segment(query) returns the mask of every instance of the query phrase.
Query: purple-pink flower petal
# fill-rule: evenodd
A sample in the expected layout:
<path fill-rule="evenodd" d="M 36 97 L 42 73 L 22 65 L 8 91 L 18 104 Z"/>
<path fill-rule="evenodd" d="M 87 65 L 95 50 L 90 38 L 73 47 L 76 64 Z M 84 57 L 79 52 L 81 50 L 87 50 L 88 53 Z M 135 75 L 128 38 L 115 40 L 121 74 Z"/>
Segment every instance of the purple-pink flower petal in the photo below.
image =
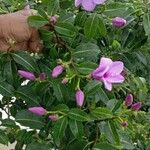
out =
<path fill-rule="evenodd" d="M 89 11 L 93 11 L 95 9 L 96 5 L 93 1 L 94 0 L 82 0 L 82 5 L 84 9 L 84 10 Z"/>
<path fill-rule="evenodd" d="M 113 61 L 108 72 L 108 74 L 112 75 L 110 76 L 119 75 L 123 70 L 124 66 L 123 62 L 119 61 L 115 61 L 114 63 Z"/>
<path fill-rule="evenodd" d="M 133 95 L 132 94 L 128 94 L 125 99 L 125 104 L 127 107 L 132 105 L 133 101 Z"/>
<path fill-rule="evenodd" d="M 124 68 L 124 66 L 123 62 L 119 61 L 114 61 L 114 63 L 111 59 L 103 57 L 102 57 L 100 61 L 100 63 L 98 67 L 93 71 L 91 75 L 93 79 L 102 81 L 104 84 L 106 89 L 110 91 L 112 90 L 112 83 L 121 83 L 125 80 L 123 76 L 121 74 Z"/>
<path fill-rule="evenodd" d="M 29 80 L 35 80 L 36 79 L 34 73 L 23 70 L 18 70 L 18 74 L 22 77 L 23 77 Z"/>
<path fill-rule="evenodd" d="M 131 108 L 131 109 L 135 111 L 139 111 L 142 106 L 142 103 L 140 102 L 136 102 L 138 103 L 134 103 Z"/>
<path fill-rule="evenodd" d="M 62 65 L 59 65 L 55 67 L 52 72 L 52 77 L 56 78 L 57 77 L 63 72 L 64 68 Z"/>
<path fill-rule="evenodd" d="M 122 75 L 117 75 L 115 76 L 109 76 L 105 78 L 108 82 L 113 83 L 123 83 L 125 79 L 124 78 Z"/>
<path fill-rule="evenodd" d="M 40 116 L 45 115 L 47 111 L 45 111 L 47 110 L 42 107 L 31 107 L 27 110 L 35 114 Z"/>
<path fill-rule="evenodd" d="M 103 81 L 104 83 L 105 88 L 109 91 L 113 90 L 112 89 L 112 83 L 111 83 L 104 79 Z"/>
<path fill-rule="evenodd" d="M 76 95 L 76 102 L 78 106 L 82 107 L 84 102 L 84 96 L 85 98 L 84 93 L 84 92 L 80 90 L 77 90 L 76 93 L 75 97 Z"/>
<path fill-rule="evenodd" d="M 75 6 L 78 7 L 81 5 L 82 1 L 83 0 L 75 0 Z"/>
<path fill-rule="evenodd" d="M 118 17 L 114 18 L 113 17 L 112 22 L 113 26 L 117 27 L 121 27 L 125 25 L 127 22 L 124 18 Z"/>
<path fill-rule="evenodd" d="M 92 1 L 96 4 L 101 4 L 105 3 L 106 0 L 94 0 Z"/>

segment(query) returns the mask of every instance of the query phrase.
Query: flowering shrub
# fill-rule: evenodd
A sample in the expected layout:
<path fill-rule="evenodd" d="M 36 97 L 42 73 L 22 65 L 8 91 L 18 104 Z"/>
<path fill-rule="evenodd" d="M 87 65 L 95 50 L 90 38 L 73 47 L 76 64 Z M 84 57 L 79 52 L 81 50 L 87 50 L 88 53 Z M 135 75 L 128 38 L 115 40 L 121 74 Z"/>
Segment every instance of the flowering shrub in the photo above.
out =
<path fill-rule="evenodd" d="M 36 15 L 28 17 L 29 25 L 39 30 L 44 47 L 41 53 L 37 54 L 22 51 L 16 52 L 0 53 L 0 93 L 3 97 L 0 103 L 0 109 L 7 113 L 8 117 L 5 120 L 0 112 L 1 122 L 0 135 L 0 143 L 5 144 L 16 142 L 15 150 L 21 150 L 25 146 L 25 150 L 46 150 L 50 149 L 67 150 L 87 150 L 91 149 L 96 150 L 122 150 L 120 149 L 141 150 L 150 149 L 150 113 L 149 115 L 150 98 L 149 90 L 150 84 L 149 78 L 150 66 L 150 43 L 149 39 L 150 35 L 150 5 L 147 1 L 135 0 L 137 1 L 126 0 L 44 0 L 38 1 L 30 0 L 29 3 Z M 22 8 L 25 6 L 25 0 L 8 1 L 2 0 L 0 7 L 1 13 L 13 12 Z M 28 79 L 28 84 L 21 84 Z"/>

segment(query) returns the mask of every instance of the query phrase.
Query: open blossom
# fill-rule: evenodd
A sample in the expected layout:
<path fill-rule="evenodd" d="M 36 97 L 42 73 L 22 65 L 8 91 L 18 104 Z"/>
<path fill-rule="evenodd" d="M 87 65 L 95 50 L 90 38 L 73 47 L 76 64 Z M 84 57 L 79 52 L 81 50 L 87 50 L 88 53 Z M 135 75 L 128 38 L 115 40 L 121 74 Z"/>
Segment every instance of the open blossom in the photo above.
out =
<path fill-rule="evenodd" d="M 124 78 L 121 74 L 121 73 L 123 70 L 124 66 L 123 62 L 119 61 L 114 61 L 114 63 L 111 59 L 103 57 L 102 57 L 100 61 L 100 63 L 97 69 L 93 71 L 91 75 L 92 75 L 92 79 L 93 77 L 94 79 L 102 81 L 104 84 L 106 89 L 110 91 L 112 90 L 112 84 L 115 83 L 120 83 L 124 82 L 125 79 Z"/>
<path fill-rule="evenodd" d="M 42 107 L 31 107 L 27 110 L 37 115 L 41 116 L 45 114 L 46 114 L 47 111 L 45 111 L 47 110 Z"/>
<path fill-rule="evenodd" d="M 125 99 L 125 105 L 127 106 L 131 106 L 133 102 L 133 95 L 132 94 L 128 94 Z"/>
<path fill-rule="evenodd" d="M 84 93 L 84 92 L 80 90 L 77 90 L 76 93 L 76 102 L 78 106 L 82 107 L 84 102 L 84 96 L 85 98 Z"/>
<path fill-rule="evenodd" d="M 56 78 L 57 77 L 63 72 L 64 68 L 62 65 L 59 65 L 55 67 L 52 72 L 52 77 Z"/>
<path fill-rule="evenodd" d="M 142 105 L 142 103 L 140 102 L 136 102 L 138 103 L 134 103 L 131 108 L 132 110 L 136 111 L 140 110 L 140 109 Z"/>
<path fill-rule="evenodd" d="M 82 6 L 84 10 L 89 11 L 93 11 L 95 9 L 96 5 L 102 4 L 107 0 L 75 0 L 75 6 L 77 7 Z"/>
<path fill-rule="evenodd" d="M 26 71 L 22 70 L 18 70 L 18 74 L 22 77 L 23 77 L 29 80 L 35 80 L 36 79 L 34 74 L 31 72 Z"/>
<path fill-rule="evenodd" d="M 57 121 L 59 116 L 56 114 L 52 115 L 49 115 L 49 119 L 52 121 Z"/>
<path fill-rule="evenodd" d="M 117 18 L 113 18 L 112 21 L 113 26 L 117 27 L 121 27 L 125 25 L 127 22 L 126 20 L 120 17 L 115 17 Z"/>

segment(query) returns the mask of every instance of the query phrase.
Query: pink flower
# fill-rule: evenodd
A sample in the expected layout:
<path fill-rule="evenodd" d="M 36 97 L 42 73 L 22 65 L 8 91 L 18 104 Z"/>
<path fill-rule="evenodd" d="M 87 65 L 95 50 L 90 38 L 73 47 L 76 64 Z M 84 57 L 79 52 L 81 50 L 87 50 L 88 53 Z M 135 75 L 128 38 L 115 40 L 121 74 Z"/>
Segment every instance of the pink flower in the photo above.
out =
<path fill-rule="evenodd" d="M 41 73 L 39 76 L 40 80 L 42 81 L 46 79 L 46 74 L 45 73 Z"/>
<path fill-rule="evenodd" d="M 58 115 L 56 114 L 52 115 L 49 115 L 49 119 L 52 121 L 57 121 L 58 119 Z"/>
<path fill-rule="evenodd" d="M 22 70 L 18 70 L 18 74 L 22 77 L 23 77 L 29 80 L 35 80 L 36 79 L 34 74 L 31 72 L 26 71 Z"/>
<path fill-rule="evenodd" d="M 56 78 L 57 77 L 63 72 L 64 68 L 62 65 L 59 65 L 55 67 L 52 72 L 52 77 Z"/>
<path fill-rule="evenodd" d="M 120 83 L 124 82 L 124 78 L 121 74 L 121 73 L 123 70 L 124 66 L 123 62 L 119 61 L 114 61 L 114 63 L 111 59 L 103 57 L 102 57 L 100 61 L 99 67 L 95 70 L 91 74 L 94 79 L 102 81 L 104 84 L 106 89 L 110 91 L 112 90 L 112 84 L 115 83 Z"/>
<path fill-rule="evenodd" d="M 125 99 L 125 105 L 127 106 L 131 106 L 133 102 L 133 95 L 132 94 L 128 94 L 126 98 Z"/>
<path fill-rule="evenodd" d="M 42 107 L 31 107 L 27 110 L 29 111 L 40 116 L 44 115 L 44 113 L 45 115 L 47 111 Z"/>
<path fill-rule="evenodd" d="M 77 7 L 81 6 L 85 9 L 83 10 L 89 11 L 93 11 L 95 9 L 96 5 L 101 4 L 102 4 L 107 0 L 75 0 L 75 6 Z"/>
<path fill-rule="evenodd" d="M 83 91 L 79 90 L 77 90 L 76 93 L 75 97 L 76 95 L 76 102 L 78 106 L 82 107 L 84 102 L 84 96 L 85 98 Z"/>
<path fill-rule="evenodd" d="M 117 27 L 121 27 L 125 25 L 127 22 L 126 20 L 120 17 L 115 17 L 117 18 L 113 18 L 112 21 L 113 26 Z"/>
<path fill-rule="evenodd" d="M 140 102 L 136 102 L 138 103 L 134 103 L 131 108 L 131 109 L 135 111 L 139 111 L 142 106 L 142 103 Z"/>

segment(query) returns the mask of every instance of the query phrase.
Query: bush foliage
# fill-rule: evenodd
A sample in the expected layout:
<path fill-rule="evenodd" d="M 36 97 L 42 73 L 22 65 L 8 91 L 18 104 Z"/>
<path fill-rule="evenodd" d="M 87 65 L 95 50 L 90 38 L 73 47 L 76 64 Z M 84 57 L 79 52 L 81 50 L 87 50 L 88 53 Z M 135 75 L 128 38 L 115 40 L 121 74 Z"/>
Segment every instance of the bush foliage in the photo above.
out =
<path fill-rule="evenodd" d="M 138 150 L 150 150 L 150 115 L 149 113 L 150 99 L 149 91 L 150 83 L 150 4 L 145 0 L 107 0 L 103 5 L 97 5 L 94 11 L 89 12 L 80 7 L 75 7 L 74 0 L 29 0 L 30 7 L 35 10 L 35 15 L 28 18 L 29 25 L 38 29 L 44 44 L 43 53 L 35 54 L 23 51 L 4 53 L 0 53 L 0 93 L 3 97 L 0 103 L 0 108 L 8 114 L 8 119 L 2 119 L 2 114 L 0 113 L 1 128 L 0 131 L 0 143 L 7 145 L 9 143 L 17 142 L 15 149 L 21 150 L 25 144 L 27 150 L 46 150 L 50 149 L 69 150 L 86 150 L 90 149 L 97 150 L 119 150 L 123 149 Z M 125 79 L 124 83 L 113 84 L 113 90 L 109 91 L 105 88 L 102 81 L 95 80 L 91 78 L 91 74 L 97 67 L 102 57 L 110 58 L 114 61 L 120 60 L 125 64 L 123 75 Z M 26 0 L 0 0 L 0 14 L 16 11 L 22 9 L 26 4 Z M 131 108 L 126 106 L 124 101 L 128 94 L 132 94 L 134 98 L 134 103 L 141 102 L 142 106 L 139 111 L 135 111 Z M 19 76 L 18 70 L 23 70 L 31 72 L 36 76 L 36 80 L 30 80 L 27 84 L 21 85 L 26 79 Z M 127 22 L 123 27 L 114 27 L 111 20 L 116 17 L 123 17 Z M 47 111 L 45 115 L 40 116 L 34 113 L 31 113 L 28 109 L 33 107 L 42 107 Z M 63 65 L 63 72 L 57 77 L 52 77 L 52 70 L 59 65 Z M 59 17 L 56 24 L 50 24 L 49 18 L 56 15 Z M 85 99 L 79 93 L 79 98 L 75 97 L 76 91 L 80 89 L 84 93 Z M 77 105 L 77 98 L 85 101 L 81 107 Z M 39 77 L 40 73 L 45 73 L 46 77 L 41 81 Z M 47 23 L 50 27 L 49 31 L 43 28 Z M 62 84 L 62 80 L 68 83 Z M 26 128 L 19 127 L 24 125 Z"/>

